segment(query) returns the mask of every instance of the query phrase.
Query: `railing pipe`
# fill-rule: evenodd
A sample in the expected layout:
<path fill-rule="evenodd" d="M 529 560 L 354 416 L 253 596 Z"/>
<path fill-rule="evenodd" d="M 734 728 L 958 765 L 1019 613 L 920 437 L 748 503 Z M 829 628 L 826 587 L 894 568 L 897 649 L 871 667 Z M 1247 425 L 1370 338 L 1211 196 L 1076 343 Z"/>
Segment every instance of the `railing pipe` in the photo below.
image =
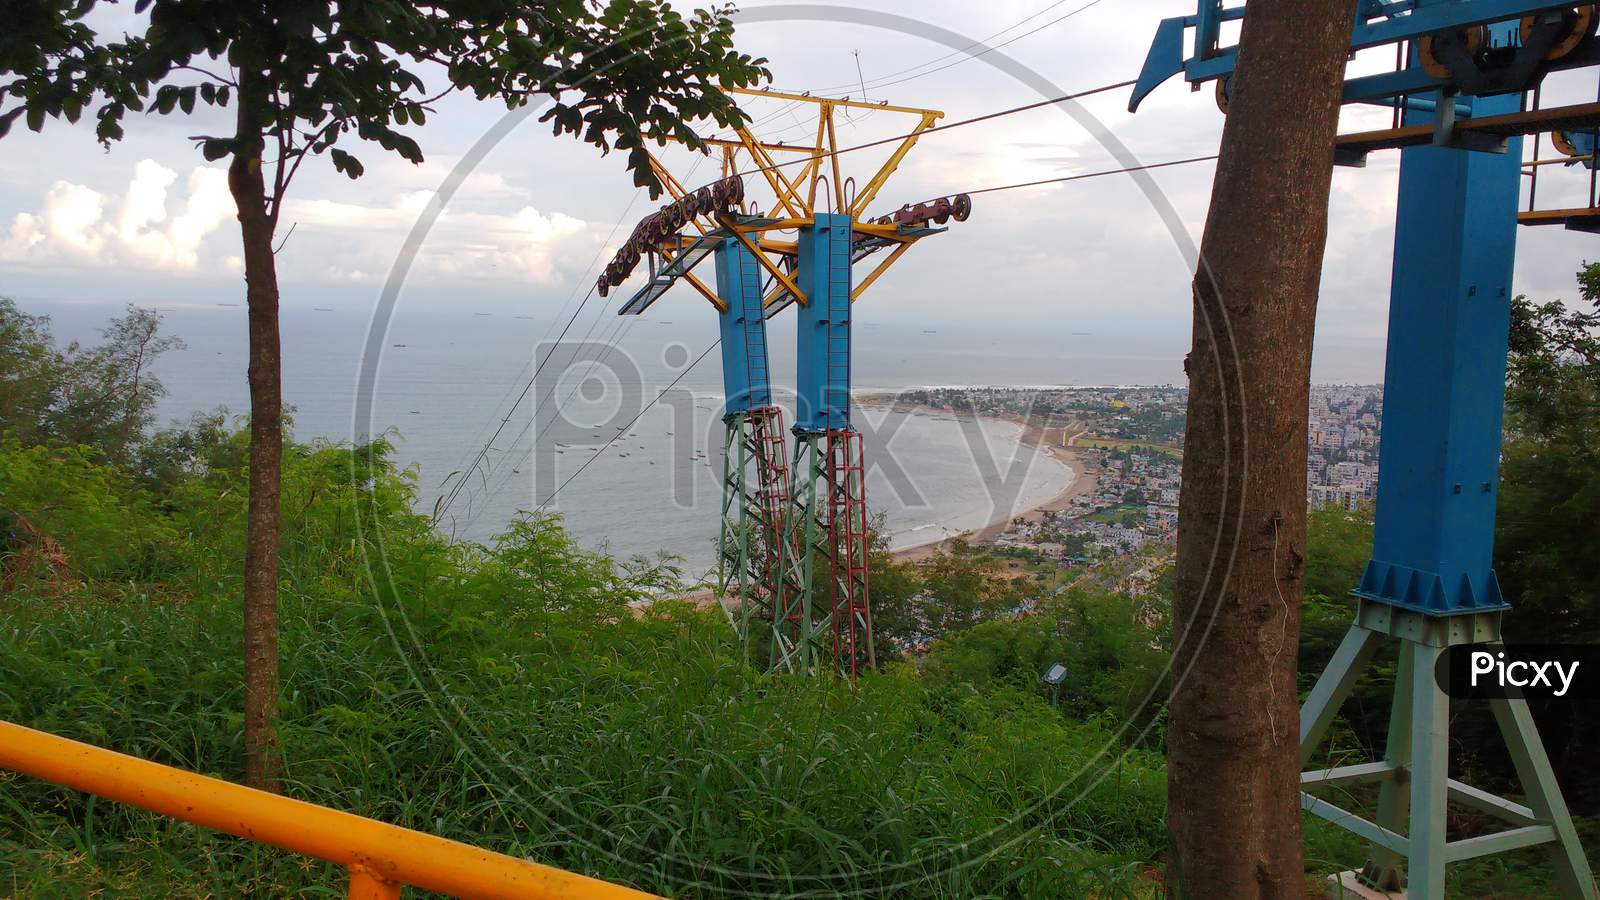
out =
<path fill-rule="evenodd" d="M 396 899 L 403 884 L 463 898 L 518 897 L 557 900 L 650 900 L 654 895 L 378 821 L 143 760 L 7 722 L 0 722 L 0 767 L 206 827 L 341 865 L 351 870 L 350 897 Z"/>

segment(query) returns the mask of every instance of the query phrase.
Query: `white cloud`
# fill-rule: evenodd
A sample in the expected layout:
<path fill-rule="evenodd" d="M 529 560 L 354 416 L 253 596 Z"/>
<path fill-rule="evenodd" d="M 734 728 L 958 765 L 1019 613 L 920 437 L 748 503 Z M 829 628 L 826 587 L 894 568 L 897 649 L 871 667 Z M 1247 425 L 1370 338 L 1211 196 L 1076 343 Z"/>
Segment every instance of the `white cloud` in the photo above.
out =
<path fill-rule="evenodd" d="M 449 206 L 439 214 L 417 249 L 410 268 L 411 276 L 498 279 L 543 286 L 564 284 L 577 277 L 601 249 L 608 228 L 563 213 L 526 206 L 509 213 L 483 211 L 501 199 L 496 191 L 485 195 L 459 190 Z M 360 281 L 389 270 L 404 251 L 405 243 L 417 221 L 428 212 L 437 195 L 430 191 L 412 191 L 399 194 L 383 205 L 369 205 L 326 199 L 287 202 L 282 222 L 296 224 L 296 237 L 286 242 L 283 270 L 323 271 L 330 281 Z"/>
<path fill-rule="evenodd" d="M 193 270 L 200 267 L 200 247 L 206 237 L 235 212 L 222 170 L 200 167 L 193 169 L 186 181 L 186 195 L 175 215 L 169 207 L 171 189 L 178 179 L 177 173 L 148 158 L 138 163 L 124 195 L 111 198 L 85 185 L 59 180 L 50 187 L 38 213 L 18 213 L 7 232 L 0 236 L 0 260 L 25 264 L 121 267 L 149 270 Z"/>
<path fill-rule="evenodd" d="M 371 275 L 360 269 L 348 269 L 338 266 L 330 266 L 327 271 L 328 278 L 333 281 L 354 282 L 362 282 L 370 280 Z"/>

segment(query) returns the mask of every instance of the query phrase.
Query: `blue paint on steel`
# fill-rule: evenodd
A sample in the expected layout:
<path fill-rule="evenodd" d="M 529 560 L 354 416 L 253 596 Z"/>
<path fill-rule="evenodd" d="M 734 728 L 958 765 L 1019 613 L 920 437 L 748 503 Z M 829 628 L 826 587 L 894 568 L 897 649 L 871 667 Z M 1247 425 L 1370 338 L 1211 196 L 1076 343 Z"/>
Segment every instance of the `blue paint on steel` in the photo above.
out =
<path fill-rule="evenodd" d="M 1600 130 L 1592 129 L 1579 131 L 1575 130 L 1562 132 L 1578 156 L 1574 158 L 1574 164 L 1580 164 L 1589 169 L 1594 169 L 1596 165 L 1595 154 L 1597 143 L 1600 143 Z"/>
<path fill-rule="evenodd" d="M 1413 39 L 1439 31 L 1491 23 L 1510 23 L 1513 27 L 1524 15 L 1571 8 L 1573 4 L 1556 0 L 1390 0 L 1380 3 L 1369 0 L 1355 0 L 1357 12 L 1352 31 L 1351 50 L 1359 50 Z M 1196 15 L 1161 20 L 1130 99 L 1130 112 L 1163 81 L 1181 72 L 1191 84 L 1231 75 L 1237 58 L 1237 47 L 1219 47 L 1220 23 L 1244 17 L 1244 6 L 1225 7 L 1222 0 L 1198 0 Z M 1354 102 L 1437 87 L 1439 82 L 1414 69 L 1408 74 L 1392 73 L 1346 81 L 1345 102 Z M 1183 36 L 1190 27 L 1195 30 L 1193 53 L 1187 59 L 1183 55 Z M 1493 44 L 1502 45 L 1506 40 L 1498 34 Z"/>
<path fill-rule="evenodd" d="M 719 314 L 722 364 L 725 399 L 724 416 L 771 406 L 770 378 L 765 318 L 762 307 L 761 270 L 753 254 L 738 240 L 726 237 L 714 250 L 717 294 L 729 307 Z"/>
<path fill-rule="evenodd" d="M 656 272 L 618 311 L 618 315 L 640 315 L 662 296 L 718 246 L 726 235 L 713 232 L 687 241 L 681 238 L 678 253 L 661 270 Z"/>
<path fill-rule="evenodd" d="M 1385 379 L 1384 408 L 1373 554 L 1356 595 L 1427 613 L 1445 615 L 1506 608 L 1492 566 L 1492 556 L 1522 139 L 1512 138 L 1503 154 L 1430 146 L 1402 150 Z M 1486 116 L 1517 111 L 1519 96 L 1477 97 L 1477 109 Z M 1428 114 L 1409 112 L 1406 124 L 1424 124 L 1432 119 Z"/>
<path fill-rule="evenodd" d="M 1163 19 L 1158 25 L 1156 34 L 1133 91 L 1128 107 L 1130 112 L 1135 112 L 1140 102 L 1158 86 L 1172 76 L 1184 72 L 1183 41 L 1185 30 L 1185 20 L 1181 18 Z"/>
<path fill-rule="evenodd" d="M 852 236 L 850 216 L 841 214 L 815 214 L 814 225 L 799 228 L 796 284 L 807 299 L 797 314 L 797 367 L 796 432 L 809 432 L 849 428 L 849 413 L 851 329 L 851 264 Z"/>

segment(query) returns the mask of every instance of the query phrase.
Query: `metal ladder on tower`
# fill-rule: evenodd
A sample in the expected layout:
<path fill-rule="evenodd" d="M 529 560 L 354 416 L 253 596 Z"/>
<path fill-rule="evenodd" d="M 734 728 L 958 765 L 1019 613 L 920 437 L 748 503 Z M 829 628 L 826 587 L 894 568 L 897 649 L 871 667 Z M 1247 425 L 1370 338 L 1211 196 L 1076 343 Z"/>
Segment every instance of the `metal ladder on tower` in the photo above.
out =
<path fill-rule="evenodd" d="M 833 624 L 835 657 L 838 671 L 854 680 L 861 669 L 875 667 L 869 598 L 868 559 L 868 538 L 863 446 L 861 432 L 841 429 L 828 432 L 829 477 L 829 527 L 832 547 Z"/>

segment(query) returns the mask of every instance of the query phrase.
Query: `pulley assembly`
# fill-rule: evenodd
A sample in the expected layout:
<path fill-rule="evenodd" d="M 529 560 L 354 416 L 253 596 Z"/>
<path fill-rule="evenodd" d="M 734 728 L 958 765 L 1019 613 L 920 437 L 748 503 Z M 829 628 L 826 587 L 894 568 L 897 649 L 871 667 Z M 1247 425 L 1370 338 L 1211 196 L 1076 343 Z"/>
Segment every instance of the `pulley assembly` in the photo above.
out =
<path fill-rule="evenodd" d="M 871 220 L 874 224 L 913 227 L 925 226 L 930 221 L 937 225 L 943 225 L 952 218 L 958 222 L 964 222 L 971 213 L 971 200 L 967 194 L 958 194 L 951 198 L 939 198 L 914 204 L 908 204 L 890 214 Z"/>
<path fill-rule="evenodd" d="M 739 175 L 731 175 L 683 196 L 640 220 L 627 241 L 608 264 L 596 283 L 597 292 L 602 297 L 607 296 L 609 290 L 626 280 L 640 260 L 662 243 L 677 236 L 689 221 L 699 216 L 710 216 L 735 210 L 744 201 L 744 185 Z"/>

